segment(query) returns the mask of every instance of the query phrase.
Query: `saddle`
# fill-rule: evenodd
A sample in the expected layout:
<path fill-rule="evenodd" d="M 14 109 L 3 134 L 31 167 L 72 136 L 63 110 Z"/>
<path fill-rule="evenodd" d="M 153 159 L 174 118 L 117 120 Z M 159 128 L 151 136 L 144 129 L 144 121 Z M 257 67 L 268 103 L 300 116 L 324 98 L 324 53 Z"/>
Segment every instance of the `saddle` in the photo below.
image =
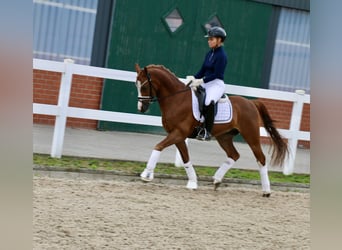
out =
<path fill-rule="evenodd" d="M 196 97 L 197 101 L 198 102 L 193 102 L 193 114 L 196 120 L 201 121 L 201 125 L 198 126 L 194 128 L 194 130 L 191 135 L 188 136 L 188 138 L 196 138 L 196 135 L 197 137 L 199 131 L 203 129 L 204 114 L 203 116 L 203 114 L 205 105 L 206 91 L 202 86 L 198 86 L 196 90 L 196 91 L 191 92 L 193 93 L 193 101 Z M 224 94 L 219 101 L 215 104 L 214 108 L 215 118 L 215 123 L 225 123 L 230 121 L 232 117 L 232 112 L 231 105 L 229 100 L 228 95 Z"/>
<path fill-rule="evenodd" d="M 198 86 L 195 92 L 195 94 L 198 100 L 199 106 L 200 116 L 203 116 L 203 112 L 205 104 L 206 92 L 205 88 L 201 87 L 203 86 Z M 218 110 L 218 102 L 216 102 L 214 108 L 214 115 L 216 115 Z M 221 98 L 225 98 L 226 96 L 226 94 L 223 94 Z"/>

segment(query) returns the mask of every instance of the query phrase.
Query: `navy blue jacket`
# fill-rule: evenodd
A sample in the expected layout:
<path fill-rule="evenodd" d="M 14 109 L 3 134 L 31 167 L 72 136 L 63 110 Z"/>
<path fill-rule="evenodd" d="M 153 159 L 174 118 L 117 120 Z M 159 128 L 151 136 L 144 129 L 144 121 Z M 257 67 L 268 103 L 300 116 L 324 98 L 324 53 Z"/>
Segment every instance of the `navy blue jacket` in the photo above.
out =
<path fill-rule="evenodd" d="M 227 56 L 222 46 L 219 47 L 215 49 L 212 49 L 206 54 L 205 59 L 203 63 L 201 68 L 198 73 L 193 76 L 197 79 L 203 78 L 204 83 L 206 83 L 213 80 L 217 78 L 223 80 L 224 80 L 224 73 L 227 63 Z"/>

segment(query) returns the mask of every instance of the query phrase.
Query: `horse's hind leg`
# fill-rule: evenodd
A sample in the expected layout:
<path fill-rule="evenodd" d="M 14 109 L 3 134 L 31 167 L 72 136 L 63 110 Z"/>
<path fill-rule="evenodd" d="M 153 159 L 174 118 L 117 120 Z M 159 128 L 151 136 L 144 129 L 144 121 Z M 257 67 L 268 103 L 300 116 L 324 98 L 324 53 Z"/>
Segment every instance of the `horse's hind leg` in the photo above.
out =
<path fill-rule="evenodd" d="M 188 182 L 186 187 L 189 189 L 197 189 L 198 185 L 197 184 L 197 178 L 195 170 L 190 160 L 189 161 L 189 156 L 187 147 L 185 141 L 181 141 L 183 142 L 177 143 L 175 144 L 181 155 L 184 165 L 183 165 L 185 170 L 188 177 Z"/>
<path fill-rule="evenodd" d="M 234 134 L 232 133 L 227 133 L 221 135 L 217 137 L 216 138 L 219 144 L 226 153 L 227 157 L 228 157 L 227 160 L 222 163 L 215 173 L 213 177 L 213 182 L 215 191 L 218 188 L 221 183 L 224 176 L 233 165 L 239 158 L 240 156 L 233 144 L 233 140 Z"/>
<path fill-rule="evenodd" d="M 244 133 L 244 130 L 239 131 L 252 150 L 255 157 L 259 166 L 259 171 L 261 180 L 263 195 L 263 197 L 270 197 L 271 192 L 270 187 L 270 183 L 268 175 L 268 168 L 267 168 L 265 156 L 262 150 L 260 140 L 259 126 L 251 126 L 247 129 L 248 133 Z"/>

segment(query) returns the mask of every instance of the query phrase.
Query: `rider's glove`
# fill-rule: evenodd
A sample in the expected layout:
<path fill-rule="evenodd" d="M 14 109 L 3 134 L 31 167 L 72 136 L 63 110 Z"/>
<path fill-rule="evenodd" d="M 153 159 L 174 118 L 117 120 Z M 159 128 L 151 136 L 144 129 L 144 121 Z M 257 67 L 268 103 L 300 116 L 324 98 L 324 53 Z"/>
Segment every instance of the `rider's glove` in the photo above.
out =
<path fill-rule="evenodd" d="M 187 84 L 185 85 L 190 86 L 190 84 L 191 84 L 194 79 L 195 81 L 195 77 L 193 76 L 186 76 Z"/>
<path fill-rule="evenodd" d="M 196 90 L 198 86 L 202 84 L 204 82 L 203 79 L 194 79 L 190 85 L 193 90 Z"/>
<path fill-rule="evenodd" d="M 195 80 L 195 77 L 193 76 L 186 76 L 186 80 L 191 81 Z"/>

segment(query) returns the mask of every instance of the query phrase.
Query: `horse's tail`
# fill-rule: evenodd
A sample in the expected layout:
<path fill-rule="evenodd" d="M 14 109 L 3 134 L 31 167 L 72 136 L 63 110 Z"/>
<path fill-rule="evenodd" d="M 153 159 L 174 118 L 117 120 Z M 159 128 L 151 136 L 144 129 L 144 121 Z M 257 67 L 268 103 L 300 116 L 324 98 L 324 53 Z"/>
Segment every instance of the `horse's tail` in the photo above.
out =
<path fill-rule="evenodd" d="M 272 120 L 268 111 L 263 103 L 257 100 L 253 101 L 257 108 L 262 119 L 264 127 L 270 136 L 271 137 L 272 145 L 271 164 L 274 165 L 283 166 L 283 164 L 288 153 L 289 153 L 287 144 L 274 125 L 274 120 Z"/>

